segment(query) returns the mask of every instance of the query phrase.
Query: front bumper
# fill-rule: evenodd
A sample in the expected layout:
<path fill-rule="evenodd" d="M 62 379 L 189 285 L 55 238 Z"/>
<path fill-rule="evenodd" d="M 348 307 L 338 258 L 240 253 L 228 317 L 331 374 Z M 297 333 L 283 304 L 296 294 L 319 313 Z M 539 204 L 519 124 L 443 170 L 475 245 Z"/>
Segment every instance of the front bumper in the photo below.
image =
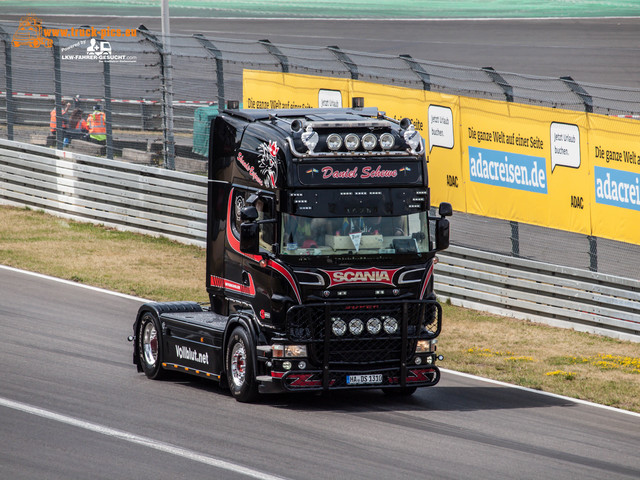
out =
<path fill-rule="evenodd" d="M 285 373 L 279 378 L 273 377 L 274 386 L 280 386 L 283 391 L 308 391 L 352 389 L 391 388 L 416 387 L 424 387 L 436 385 L 440 378 L 440 369 L 434 365 L 429 366 L 415 366 L 406 369 L 406 375 L 402 377 L 401 369 L 395 368 L 360 371 L 356 374 L 374 377 L 380 374 L 383 380 L 379 383 L 370 383 L 351 385 L 347 384 L 347 376 L 354 375 L 354 371 L 332 370 L 325 376 L 322 371 L 290 371 Z M 325 380 L 328 385 L 324 386 Z"/>
<path fill-rule="evenodd" d="M 303 344 L 307 346 L 308 357 L 303 359 L 291 359 L 286 368 L 282 368 L 283 361 L 273 362 L 269 376 L 259 378 L 263 391 L 304 391 L 350 389 L 422 387 L 437 385 L 441 373 L 435 364 L 436 358 L 435 351 L 415 353 L 418 340 L 434 340 L 441 331 L 442 308 L 435 300 L 416 300 L 396 303 L 351 303 L 342 302 L 305 305 L 291 307 L 287 313 L 286 337 L 278 341 L 293 344 Z M 373 316 L 381 317 L 392 316 L 398 320 L 398 330 L 392 333 L 382 331 L 374 334 L 366 331 L 356 334 L 347 332 L 339 336 L 332 330 L 332 324 L 338 317 L 348 323 L 356 317 L 365 323 Z M 348 382 L 355 376 L 359 377 L 357 382 Z"/>

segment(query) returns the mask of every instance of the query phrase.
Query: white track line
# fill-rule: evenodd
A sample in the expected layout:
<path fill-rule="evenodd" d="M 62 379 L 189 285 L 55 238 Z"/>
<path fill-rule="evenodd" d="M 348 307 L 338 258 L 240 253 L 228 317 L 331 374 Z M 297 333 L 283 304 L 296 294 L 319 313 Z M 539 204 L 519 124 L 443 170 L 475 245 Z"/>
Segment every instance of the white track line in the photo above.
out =
<path fill-rule="evenodd" d="M 23 270 L 3 265 L 0 265 L 0 269 L 2 269 L 17 273 L 28 275 L 47 280 L 54 281 L 60 283 L 101 293 L 146 303 L 152 301 L 146 299 L 125 294 L 104 289 L 97 287 L 86 285 L 69 280 L 62 279 L 38 273 Z"/>
<path fill-rule="evenodd" d="M 520 386 L 503 382 L 456 371 L 440 368 L 441 371 L 450 374 L 459 376 L 500 386 L 512 388 L 540 395 L 546 396 L 571 402 L 584 405 L 608 410 L 633 416 L 640 417 L 640 413 L 633 412 L 587 401 L 570 397 L 560 395 Z"/>
<path fill-rule="evenodd" d="M 23 403 L 0 397 L 0 405 L 9 408 L 40 417 L 111 437 L 184 458 L 217 468 L 241 474 L 250 477 L 263 480 L 286 480 L 282 477 L 265 473 L 230 462 L 167 443 L 98 424 L 63 415 Z"/>

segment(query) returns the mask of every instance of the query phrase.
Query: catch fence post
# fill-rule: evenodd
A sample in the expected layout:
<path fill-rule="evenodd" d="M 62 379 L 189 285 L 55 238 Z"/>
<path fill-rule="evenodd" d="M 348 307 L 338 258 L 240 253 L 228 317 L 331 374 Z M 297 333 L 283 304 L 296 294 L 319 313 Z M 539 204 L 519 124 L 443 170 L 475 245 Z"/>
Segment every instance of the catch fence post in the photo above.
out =
<path fill-rule="evenodd" d="M 594 272 L 598 272 L 598 264 L 597 241 L 597 237 L 589 235 L 587 237 L 589 245 L 589 251 L 590 263 L 589 270 Z"/>
<path fill-rule="evenodd" d="M 220 111 L 224 108 L 225 104 L 224 78 L 223 65 L 223 59 L 221 51 L 215 47 L 215 45 L 201 34 L 193 34 L 193 36 L 215 60 L 216 64 L 217 85 L 218 95 L 218 107 Z"/>
<path fill-rule="evenodd" d="M 399 57 L 407 63 L 410 68 L 420 79 L 423 85 L 423 91 L 431 91 L 431 85 L 430 76 L 419 63 L 414 60 L 410 55 L 406 54 L 401 54 Z"/>
<path fill-rule="evenodd" d="M 113 160 L 113 145 L 112 122 L 111 88 L 110 62 L 106 59 L 103 62 L 104 85 L 105 105 L 106 137 L 106 155 L 108 159 Z"/>
<path fill-rule="evenodd" d="M 351 79 L 355 80 L 359 80 L 359 74 L 357 66 L 353 60 L 337 46 L 328 46 L 329 51 L 331 51 L 342 64 L 346 66 L 350 73 Z"/>
<path fill-rule="evenodd" d="M 516 221 L 510 221 L 511 233 L 510 237 L 512 248 L 512 257 L 520 257 L 519 236 L 519 223 Z"/>
<path fill-rule="evenodd" d="M 5 57 L 5 67 L 6 109 L 7 135 L 7 140 L 14 140 L 14 135 L 13 129 L 14 125 L 14 110 L 15 108 L 13 98 L 12 73 L 12 54 L 11 37 L 0 26 L 0 37 L 4 43 Z"/>
<path fill-rule="evenodd" d="M 482 69 L 489 77 L 493 82 L 500 86 L 503 91 L 505 98 L 507 102 L 513 102 L 513 88 L 494 68 L 489 66 L 490 67 L 483 67 Z"/>
<path fill-rule="evenodd" d="M 560 77 L 560 78 L 567 87 L 575 94 L 579 97 L 583 104 L 585 109 L 586 113 L 593 113 L 593 99 L 584 88 L 574 81 L 572 77 L 568 76 Z"/>
<path fill-rule="evenodd" d="M 263 39 L 258 41 L 267 51 L 277 59 L 280 64 L 283 73 L 289 73 L 289 62 L 287 56 L 282 53 L 278 48 L 267 39 Z"/>
<path fill-rule="evenodd" d="M 52 43 L 52 51 L 54 62 L 54 92 L 56 116 L 56 148 L 61 151 L 64 147 L 64 138 L 62 124 L 62 98 L 61 65 L 61 58 L 58 38 L 54 36 L 51 37 Z"/>
<path fill-rule="evenodd" d="M 481 69 L 488 75 L 491 80 L 501 88 L 507 102 L 513 102 L 514 99 L 513 94 L 513 88 L 494 68 L 489 66 Z M 510 239 L 512 247 L 512 256 L 516 257 L 520 257 L 519 227 L 518 221 L 510 221 L 511 233 Z"/>
<path fill-rule="evenodd" d="M 162 104 L 163 126 L 163 146 L 164 166 L 170 170 L 175 170 L 175 143 L 173 133 L 173 110 L 171 86 L 168 70 L 170 67 L 165 60 L 169 58 L 166 53 L 165 48 L 161 41 L 142 25 L 137 30 L 145 39 L 149 41 L 159 54 L 160 70 L 162 82 Z"/>

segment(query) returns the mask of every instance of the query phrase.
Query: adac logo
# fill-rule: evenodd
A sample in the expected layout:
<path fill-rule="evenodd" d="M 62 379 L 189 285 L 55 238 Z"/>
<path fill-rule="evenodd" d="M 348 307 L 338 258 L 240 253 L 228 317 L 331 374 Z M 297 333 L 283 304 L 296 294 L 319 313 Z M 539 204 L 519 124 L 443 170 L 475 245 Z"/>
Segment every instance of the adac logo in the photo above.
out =
<path fill-rule="evenodd" d="M 38 48 L 41 46 L 52 47 L 53 41 L 49 38 L 44 36 L 43 33 L 42 21 L 36 17 L 28 16 L 22 18 L 19 23 L 19 27 L 14 34 L 12 40 L 14 47 L 18 47 L 22 45 L 27 45 L 33 48 Z"/>
<path fill-rule="evenodd" d="M 334 271 L 320 270 L 329 276 L 330 282 L 329 288 L 337 285 L 353 283 L 376 283 L 381 284 L 394 285 L 393 280 L 393 276 L 401 269 L 380 269 L 376 268 L 364 269 L 347 268 L 342 270 Z"/>

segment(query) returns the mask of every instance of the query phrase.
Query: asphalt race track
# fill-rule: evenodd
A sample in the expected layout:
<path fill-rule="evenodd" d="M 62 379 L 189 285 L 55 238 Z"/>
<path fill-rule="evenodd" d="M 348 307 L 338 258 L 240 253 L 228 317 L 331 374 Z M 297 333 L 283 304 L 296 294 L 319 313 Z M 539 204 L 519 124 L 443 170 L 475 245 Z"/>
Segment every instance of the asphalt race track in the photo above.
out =
<path fill-rule="evenodd" d="M 640 477 L 640 416 L 494 384 L 445 372 L 439 386 L 420 390 L 410 399 L 390 399 L 378 391 L 333 394 L 329 396 L 272 395 L 253 405 L 239 404 L 215 384 L 187 376 L 164 381 L 148 381 L 131 363 L 131 346 L 126 339 L 140 301 L 0 267 L 0 478 L 5 479 L 177 479 L 234 479 L 247 478 L 336 479 L 407 478 L 469 479 L 528 478 L 633 479 Z"/>
<path fill-rule="evenodd" d="M 640 416 L 486 382 L 445 371 L 438 387 L 420 390 L 409 399 L 392 399 L 375 390 L 326 396 L 270 396 L 253 405 L 239 404 L 215 384 L 187 376 L 160 382 L 148 381 L 131 363 L 132 346 L 126 339 L 141 301 L 0 268 L 0 479 L 191 479 L 423 479 L 640 479 Z M 172 33 L 204 33 L 212 37 L 255 39 L 267 38 L 276 43 L 319 46 L 338 45 L 343 49 L 395 55 L 406 53 L 420 59 L 541 76 L 571 76 L 578 81 L 640 88 L 640 57 L 638 53 L 638 19 L 517 20 L 389 22 L 195 19 L 173 18 Z M 132 17 L 44 17 L 49 23 L 130 26 L 142 24 L 159 31 L 159 19 Z M 3 21 L 18 21 L 19 15 L 3 15 Z"/>

